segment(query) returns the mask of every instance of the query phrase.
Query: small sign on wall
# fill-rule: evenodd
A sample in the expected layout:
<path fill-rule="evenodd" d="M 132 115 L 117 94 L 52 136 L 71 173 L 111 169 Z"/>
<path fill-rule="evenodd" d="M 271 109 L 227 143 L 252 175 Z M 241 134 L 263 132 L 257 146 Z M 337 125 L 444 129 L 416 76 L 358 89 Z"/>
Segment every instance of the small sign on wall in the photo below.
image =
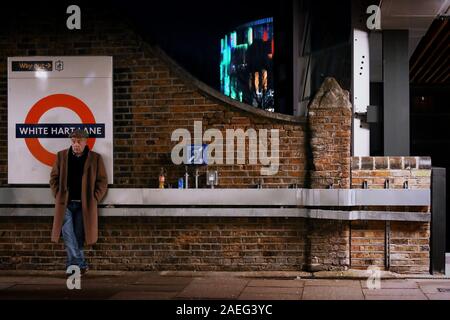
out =
<path fill-rule="evenodd" d="M 69 133 L 79 128 L 89 132 L 88 146 L 93 150 L 101 154 L 104 160 L 108 176 L 108 183 L 113 183 L 112 78 L 112 57 L 85 56 L 87 57 L 8 57 L 8 184 L 48 184 L 50 172 L 58 151 L 66 149 L 70 146 Z"/>
<path fill-rule="evenodd" d="M 185 162 L 186 164 L 195 165 L 202 165 L 207 164 L 207 144 L 203 144 L 199 145 L 192 144 L 186 146 L 186 153 L 187 158 Z"/>

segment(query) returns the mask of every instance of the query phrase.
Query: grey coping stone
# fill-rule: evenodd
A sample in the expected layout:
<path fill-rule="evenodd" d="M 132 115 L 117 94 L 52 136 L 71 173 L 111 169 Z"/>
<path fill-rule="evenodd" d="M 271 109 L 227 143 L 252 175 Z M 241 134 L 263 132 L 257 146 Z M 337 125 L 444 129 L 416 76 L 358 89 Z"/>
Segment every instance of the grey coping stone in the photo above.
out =
<path fill-rule="evenodd" d="M 431 169 L 432 165 L 432 162 L 430 157 L 419 157 L 418 168 L 421 169 Z"/>
<path fill-rule="evenodd" d="M 417 165 L 417 162 L 415 157 L 404 157 L 404 168 L 407 169 L 416 169 Z"/>
<path fill-rule="evenodd" d="M 374 166 L 374 161 L 373 157 L 361 157 L 361 170 L 373 170 Z"/>
<path fill-rule="evenodd" d="M 379 289 L 418 289 L 419 287 L 417 283 L 411 280 L 381 280 L 380 282 L 381 288 Z M 368 281 L 362 280 L 361 281 L 361 285 L 363 289 L 368 289 L 367 282 Z"/>
<path fill-rule="evenodd" d="M 401 170 L 402 168 L 402 157 L 398 157 L 397 156 L 393 157 L 389 157 L 390 167 L 391 170 Z"/>
<path fill-rule="evenodd" d="M 342 286 L 340 287 L 318 286 L 305 286 L 303 293 L 302 299 L 305 300 L 364 300 L 364 296 L 361 287 L 346 287 Z"/>
<path fill-rule="evenodd" d="M 388 168 L 389 162 L 387 157 L 374 157 L 375 159 L 375 170 L 384 170 Z"/>
<path fill-rule="evenodd" d="M 360 168 L 360 157 L 356 156 L 357 157 L 352 157 L 351 160 L 351 169 L 354 170 L 359 170 Z"/>
<path fill-rule="evenodd" d="M 265 280 L 260 279 L 256 280 L 252 280 L 248 283 L 247 287 L 279 287 L 286 288 L 290 287 L 299 288 L 304 287 L 304 281 L 302 280 Z"/>

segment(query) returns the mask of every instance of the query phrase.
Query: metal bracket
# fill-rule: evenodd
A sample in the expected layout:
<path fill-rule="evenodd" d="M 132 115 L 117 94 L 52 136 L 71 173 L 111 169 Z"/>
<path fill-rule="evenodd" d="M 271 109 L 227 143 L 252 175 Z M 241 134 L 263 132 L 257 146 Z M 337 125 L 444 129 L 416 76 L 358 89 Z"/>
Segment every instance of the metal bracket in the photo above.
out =
<path fill-rule="evenodd" d="M 355 118 L 360 119 L 361 122 L 361 126 L 373 123 L 378 123 L 379 121 L 379 110 L 378 106 L 373 105 L 369 105 L 366 112 L 355 112 Z"/>
<path fill-rule="evenodd" d="M 357 118 L 361 120 L 361 122 L 367 123 L 367 112 L 355 112 L 355 118 Z"/>

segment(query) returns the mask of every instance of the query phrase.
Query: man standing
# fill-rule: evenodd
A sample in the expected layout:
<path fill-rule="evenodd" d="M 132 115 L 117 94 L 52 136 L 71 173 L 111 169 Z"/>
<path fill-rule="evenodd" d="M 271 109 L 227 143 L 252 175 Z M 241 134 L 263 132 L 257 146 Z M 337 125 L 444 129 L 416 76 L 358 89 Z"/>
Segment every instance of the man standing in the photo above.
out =
<path fill-rule="evenodd" d="M 83 274 L 87 272 L 88 268 L 83 251 L 84 240 L 88 246 L 96 243 L 98 236 L 98 224 L 97 205 L 103 198 L 107 190 L 107 175 L 101 155 L 90 150 L 87 144 L 88 134 L 83 130 L 75 130 L 68 136 L 71 140 L 71 147 L 57 153 L 57 158 L 53 166 L 50 176 L 50 185 L 55 201 L 55 210 L 51 237 L 53 242 L 58 242 L 61 232 L 63 237 L 67 254 L 66 268 L 72 265 L 78 266 Z"/>

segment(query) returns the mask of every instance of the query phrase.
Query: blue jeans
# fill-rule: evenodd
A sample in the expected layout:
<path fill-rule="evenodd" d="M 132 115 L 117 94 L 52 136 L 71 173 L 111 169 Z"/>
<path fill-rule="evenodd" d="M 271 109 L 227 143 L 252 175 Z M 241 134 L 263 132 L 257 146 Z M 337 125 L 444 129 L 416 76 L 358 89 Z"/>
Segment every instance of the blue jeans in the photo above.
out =
<path fill-rule="evenodd" d="M 66 267 L 73 265 L 77 265 L 82 269 L 87 268 L 87 263 L 86 263 L 83 251 L 84 237 L 84 230 L 82 210 L 81 203 L 70 201 L 67 207 L 64 218 L 62 229 L 62 234 L 64 241 L 67 254 L 67 260 Z"/>

